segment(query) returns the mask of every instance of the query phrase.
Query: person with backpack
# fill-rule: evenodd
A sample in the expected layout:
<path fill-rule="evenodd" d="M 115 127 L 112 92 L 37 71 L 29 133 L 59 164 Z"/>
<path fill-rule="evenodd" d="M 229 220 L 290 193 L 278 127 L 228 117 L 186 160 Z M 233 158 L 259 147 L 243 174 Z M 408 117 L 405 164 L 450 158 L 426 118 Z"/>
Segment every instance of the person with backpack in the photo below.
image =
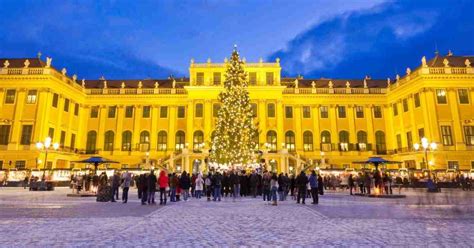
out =
<path fill-rule="evenodd" d="M 165 171 L 162 170 L 158 179 L 158 183 L 160 191 L 160 205 L 166 205 L 167 201 L 166 187 L 167 188 L 169 184 L 169 179 Z"/>

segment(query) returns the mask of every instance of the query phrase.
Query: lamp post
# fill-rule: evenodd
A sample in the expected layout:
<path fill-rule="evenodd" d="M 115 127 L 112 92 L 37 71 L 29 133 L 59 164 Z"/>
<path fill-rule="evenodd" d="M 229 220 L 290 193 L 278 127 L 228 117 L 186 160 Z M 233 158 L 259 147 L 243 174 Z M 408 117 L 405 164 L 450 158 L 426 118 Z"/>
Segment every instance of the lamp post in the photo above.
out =
<path fill-rule="evenodd" d="M 433 164 L 432 160 L 428 162 L 428 151 L 434 151 L 437 149 L 437 145 L 434 141 L 430 143 L 427 138 L 423 137 L 421 140 L 421 145 L 417 143 L 414 144 L 414 148 L 417 152 L 418 151 L 421 149 L 423 149 L 424 153 L 423 162 L 425 169 L 429 170 L 428 171 L 428 175 L 430 176 L 429 168 L 428 163 Z"/>
<path fill-rule="evenodd" d="M 43 167 L 44 173 L 43 171 L 43 176 L 45 175 L 46 167 L 48 162 L 47 161 L 48 153 L 49 149 L 50 151 L 51 145 L 54 150 L 58 150 L 59 146 L 59 144 L 58 143 L 54 143 L 52 144 L 52 140 L 51 137 L 46 137 L 45 141 L 43 142 L 37 142 L 36 145 L 37 149 L 45 152 L 45 159 Z"/>
<path fill-rule="evenodd" d="M 144 154 L 146 155 L 145 166 L 146 169 L 149 169 L 149 157 L 150 153 L 148 151 Z"/>

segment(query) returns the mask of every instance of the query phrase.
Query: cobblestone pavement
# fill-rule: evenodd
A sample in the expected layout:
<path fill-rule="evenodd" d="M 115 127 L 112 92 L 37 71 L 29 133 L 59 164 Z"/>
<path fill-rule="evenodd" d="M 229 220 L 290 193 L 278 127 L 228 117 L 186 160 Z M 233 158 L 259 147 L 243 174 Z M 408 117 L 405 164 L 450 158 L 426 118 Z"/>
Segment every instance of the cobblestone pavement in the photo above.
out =
<path fill-rule="evenodd" d="M 132 190 L 129 203 L 97 203 L 94 198 L 67 198 L 68 189 L 59 188 L 53 192 L 31 192 L 21 189 L 10 189 L 0 188 L 0 247 L 110 247 L 154 246 L 171 247 L 229 247 L 256 246 L 335 247 L 386 247 L 474 247 L 474 237 L 471 233 L 474 227 L 473 192 L 451 192 L 436 194 L 409 191 L 406 199 L 372 199 L 352 196 L 348 196 L 346 192 L 330 192 L 321 197 L 319 205 L 299 205 L 292 201 L 279 202 L 279 206 L 272 206 L 265 203 L 260 199 L 244 198 L 234 202 L 230 199 L 224 199 L 220 202 L 208 202 L 204 199 L 169 204 L 164 207 L 158 206 L 141 206 L 136 196 L 136 190 Z"/>

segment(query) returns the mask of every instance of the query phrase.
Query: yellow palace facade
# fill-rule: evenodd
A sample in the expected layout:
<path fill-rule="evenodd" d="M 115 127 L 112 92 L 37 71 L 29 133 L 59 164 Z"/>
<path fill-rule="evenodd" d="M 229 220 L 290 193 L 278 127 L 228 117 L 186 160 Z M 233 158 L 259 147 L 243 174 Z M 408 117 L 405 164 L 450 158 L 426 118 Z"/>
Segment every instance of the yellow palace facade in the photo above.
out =
<path fill-rule="evenodd" d="M 269 169 L 291 173 L 311 165 L 323 168 L 361 168 L 351 162 L 377 156 L 402 162 L 392 168 L 471 170 L 474 166 L 474 70 L 471 66 L 474 56 L 437 55 L 428 61 L 423 57 L 419 66 L 393 79 L 327 79 L 281 78 L 280 61 L 268 62 L 246 63 L 249 81 L 249 89 L 256 122 L 260 131 L 258 139 L 261 161 Z M 84 168 L 84 165 L 73 162 L 94 155 L 101 156 L 120 162 L 108 165 L 110 169 L 164 167 L 170 170 L 201 171 L 205 170 L 219 106 L 218 95 L 223 88 L 226 61 L 219 63 L 190 61 L 189 78 L 129 80 L 79 80 L 76 75 L 68 75 L 67 69 L 57 70 L 52 65 L 52 59 L 26 58 L 0 58 L 0 169 L 63 169 Z M 48 136 L 58 147 L 37 147 L 37 142 L 44 142 Z M 425 152 L 423 146 L 417 146 L 424 136 L 430 144 Z"/>

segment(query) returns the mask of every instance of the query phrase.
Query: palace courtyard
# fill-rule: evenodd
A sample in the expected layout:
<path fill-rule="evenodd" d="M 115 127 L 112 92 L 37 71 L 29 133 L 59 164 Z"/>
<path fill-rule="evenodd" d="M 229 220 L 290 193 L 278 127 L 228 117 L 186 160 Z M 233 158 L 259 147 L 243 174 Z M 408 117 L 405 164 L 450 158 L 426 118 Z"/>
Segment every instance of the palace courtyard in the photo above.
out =
<path fill-rule="evenodd" d="M 408 196 L 403 199 L 378 199 L 350 196 L 345 192 L 328 192 L 320 198 L 320 205 L 310 205 L 311 199 L 307 199 L 306 205 L 298 205 L 290 198 L 276 206 L 267 205 L 259 198 L 240 198 L 236 203 L 230 198 L 225 198 L 220 202 L 208 202 L 204 199 L 193 199 L 165 205 L 141 206 L 137 198 L 136 189 L 132 189 L 129 203 L 99 203 L 93 198 L 65 197 L 71 191 L 66 188 L 57 188 L 52 192 L 33 192 L 19 188 L 0 188 L 0 247 L 86 247 L 93 246 L 100 247 L 113 246 L 128 247 L 137 246 L 196 247 L 223 246 L 228 247 L 263 246 L 271 247 L 280 246 L 314 247 L 337 246 L 342 247 L 351 246 L 378 247 L 382 246 L 411 247 L 472 247 L 474 243 L 472 232 L 474 225 L 473 192 L 452 191 L 430 194 L 421 191 L 409 190 L 402 192 Z"/>

